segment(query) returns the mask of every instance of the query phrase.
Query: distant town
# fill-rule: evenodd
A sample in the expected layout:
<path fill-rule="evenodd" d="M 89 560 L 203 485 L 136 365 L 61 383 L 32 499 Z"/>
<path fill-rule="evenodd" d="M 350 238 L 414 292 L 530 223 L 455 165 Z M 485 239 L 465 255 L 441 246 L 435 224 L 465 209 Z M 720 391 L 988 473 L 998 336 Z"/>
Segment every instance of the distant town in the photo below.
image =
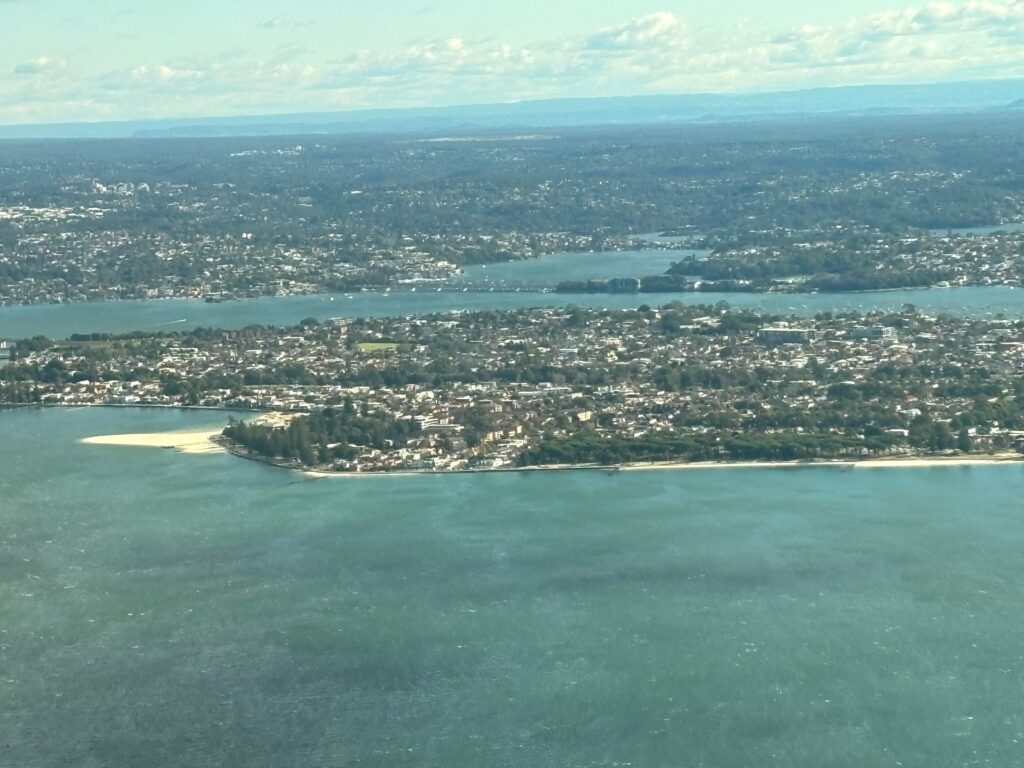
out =
<path fill-rule="evenodd" d="M 853 119 L 813 127 L 794 124 L 581 129 L 484 141 L 404 136 L 327 136 L 0 145 L 0 304 L 26 304 L 183 298 L 220 302 L 246 297 L 369 291 L 556 291 L 561 308 L 465 312 L 379 319 L 289 320 L 291 326 L 104 335 L 85 329 L 67 339 L 10 339 L 0 344 L 0 403 L 7 405 L 185 406 L 281 413 L 280 418 L 234 421 L 217 440 L 240 455 L 286 466 L 334 472 L 439 471 L 671 461 L 805 461 L 1020 451 L 1024 437 L 1024 324 L 990 313 L 977 320 L 934 315 L 907 306 L 901 311 L 784 317 L 711 305 L 664 304 L 670 293 L 821 293 L 916 288 L 1019 286 L 1024 278 L 1024 159 L 1017 114 L 888 120 Z M 577 293 L 636 293 L 635 310 L 585 310 L 570 305 Z M 508 260 L 525 264 L 523 279 L 492 278 Z M 541 256 L 558 253 L 573 268 L 537 270 Z M 651 269 L 636 251 L 657 256 Z"/>
<path fill-rule="evenodd" d="M 811 319 L 781 318 L 716 306 L 671 305 L 627 311 L 559 309 L 454 313 L 417 318 L 306 321 L 293 328 L 250 327 L 243 330 L 74 337 L 68 341 L 21 340 L 8 347 L 11 358 L 0 371 L 0 401 L 6 404 L 192 406 L 281 412 L 288 417 L 274 424 L 232 424 L 222 439 L 236 452 L 291 467 L 350 472 L 469 469 L 659 461 L 809 460 L 1024 450 L 1024 321 L 999 319 L 975 320 L 930 316 L 911 307 L 894 314 L 823 314 Z"/>
<path fill-rule="evenodd" d="M 1024 274 L 1019 226 L 1000 233 L 1000 223 L 1024 221 L 1024 194 L 1014 169 L 1023 162 L 1016 115 L 951 117 L 939 126 L 921 118 L 889 123 L 849 121 L 829 128 L 829 141 L 800 126 L 731 127 L 726 135 L 710 127 L 667 128 L 571 130 L 560 135 L 495 137 L 488 141 L 431 141 L 413 137 L 280 137 L 75 144 L 6 143 L 0 146 L 0 304 L 34 304 L 126 299 L 196 298 L 216 302 L 246 297 L 374 290 L 503 290 L 502 285 L 464 279 L 467 267 L 552 254 L 678 248 L 681 257 L 672 268 L 649 274 L 641 264 L 622 273 L 528 282 L 507 289 L 578 292 L 818 292 L 963 285 L 1020 285 Z"/>

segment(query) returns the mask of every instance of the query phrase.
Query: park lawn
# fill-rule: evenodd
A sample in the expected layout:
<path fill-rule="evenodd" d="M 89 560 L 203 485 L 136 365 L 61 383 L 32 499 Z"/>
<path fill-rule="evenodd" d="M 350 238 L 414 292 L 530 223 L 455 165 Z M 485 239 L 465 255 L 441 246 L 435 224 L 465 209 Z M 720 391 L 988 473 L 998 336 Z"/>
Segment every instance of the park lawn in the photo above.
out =
<path fill-rule="evenodd" d="M 388 352 L 396 350 L 400 346 L 396 343 L 386 342 L 362 342 L 357 345 L 360 351 L 369 353 L 378 352 Z"/>

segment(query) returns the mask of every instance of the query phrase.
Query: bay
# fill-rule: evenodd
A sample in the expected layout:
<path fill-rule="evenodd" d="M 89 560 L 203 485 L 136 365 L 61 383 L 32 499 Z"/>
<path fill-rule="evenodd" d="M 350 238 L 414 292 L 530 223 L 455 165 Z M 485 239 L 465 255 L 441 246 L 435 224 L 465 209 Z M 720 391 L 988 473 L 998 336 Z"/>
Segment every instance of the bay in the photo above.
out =
<path fill-rule="evenodd" d="M 1021 624 L 1024 472 L 1019 465 L 844 471 L 831 468 L 539 473 L 314 480 L 233 457 L 80 444 L 85 435 L 206 427 L 227 417 L 213 412 L 95 408 L 30 410 L 0 413 L 0 763 L 15 766 L 355 766 L 703 766 L 713 768 L 896 765 L 1017 765 L 1024 717 L 1024 628 Z"/>
<path fill-rule="evenodd" d="M 988 235 L 997 233 L 1014 234 L 1024 232 L 1024 223 L 1009 223 L 1005 224 L 991 225 L 975 227 L 962 227 L 946 229 L 934 229 L 929 231 L 934 236 L 942 237 L 948 234 L 959 235 Z"/>
<path fill-rule="evenodd" d="M 465 267 L 462 275 L 452 281 L 454 285 L 543 288 L 556 286 L 561 281 L 584 281 L 589 279 L 634 278 L 665 274 L 674 263 L 690 256 L 700 259 L 707 258 L 711 250 L 638 250 L 585 253 L 555 253 L 528 260 L 511 261 Z"/>
<path fill-rule="evenodd" d="M 643 304 L 657 306 L 674 301 L 690 304 L 713 304 L 722 300 L 735 307 L 744 307 L 777 314 L 809 316 L 822 311 L 899 311 L 907 302 L 932 313 L 944 312 L 967 317 L 982 317 L 1001 313 L 1011 318 L 1024 318 L 1024 290 L 1009 286 L 881 291 L 846 294 L 762 294 L 728 293 L 607 294 L 572 294 L 486 291 L 478 292 L 369 292 L 256 298 L 213 304 L 197 299 L 137 300 L 0 307 L 0 338 L 21 338 L 39 335 L 63 339 L 75 333 L 122 333 L 138 330 L 184 330 L 199 326 L 236 329 L 252 324 L 288 326 L 307 318 L 406 316 L 454 311 L 499 310 L 576 305 L 586 307 L 633 309 Z"/>

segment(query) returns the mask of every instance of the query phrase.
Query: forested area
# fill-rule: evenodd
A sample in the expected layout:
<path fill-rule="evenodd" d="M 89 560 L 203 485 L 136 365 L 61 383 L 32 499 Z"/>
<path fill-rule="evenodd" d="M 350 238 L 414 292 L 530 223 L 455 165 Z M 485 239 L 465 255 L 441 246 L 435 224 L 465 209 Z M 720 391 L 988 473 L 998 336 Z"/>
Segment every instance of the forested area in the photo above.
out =
<path fill-rule="evenodd" d="M 580 432 L 567 437 L 543 440 L 537 447 L 522 454 L 519 460 L 521 466 L 593 464 L 612 465 L 635 462 L 684 461 L 789 461 L 813 459 L 860 458 L 872 452 L 891 448 L 896 440 L 880 438 L 873 441 L 840 435 L 760 434 L 658 434 L 637 438 L 601 435 L 594 432 Z"/>
<path fill-rule="evenodd" d="M 327 408 L 318 413 L 296 417 L 284 427 L 232 419 L 223 434 L 229 441 L 257 455 L 273 459 L 294 460 L 304 465 L 324 464 L 336 459 L 352 459 L 362 450 L 382 450 L 397 444 L 401 445 L 419 433 L 418 428 L 410 421 L 397 421 L 388 415 L 377 413 L 358 414 L 350 401 L 339 408 Z"/>

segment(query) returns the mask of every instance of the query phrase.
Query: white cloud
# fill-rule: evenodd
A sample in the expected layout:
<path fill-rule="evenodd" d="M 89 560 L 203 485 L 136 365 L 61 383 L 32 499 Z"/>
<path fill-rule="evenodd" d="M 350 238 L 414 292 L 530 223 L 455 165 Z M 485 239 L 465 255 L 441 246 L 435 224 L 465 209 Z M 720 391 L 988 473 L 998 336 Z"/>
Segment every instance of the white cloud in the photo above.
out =
<path fill-rule="evenodd" d="M 131 71 L 131 78 L 134 82 L 167 84 L 177 81 L 196 80 L 207 78 L 207 72 L 201 68 L 178 68 L 162 64 L 155 66 L 141 66 Z"/>
<path fill-rule="evenodd" d="M 1024 51 L 1019 44 L 1024 33 L 1024 3 L 1012 0 L 1006 2 L 933 3 L 922 7 L 882 13 L 833 26 L 807 26 L 774 38 L 762 49 L 769 66 L 793 69 L 793 74 L 807 80 L 824 71 L 832 71 L 829 82 L 840 82 L 842 77 L 857 82 L 869 82 L 884 77 L 910 79 L 956 77 L 958 72 L 995 77 L 1015 76 L 1024 71 Z"/>
<path fill-rule="evenodd" d="M 643 16 L 625 24 L 603 30 L 587 39 L 585 43 L 585 48 L 598 50 L 617 49 L 643 49 L 651 46 L 664 45 L 674 46 L 685 42 L 685 25 L 670 12 L 659 12 Z"/>
<path fill-rule="evenodd" d="M 41 56 L 33 60 L 16 65 L 13 71 L 15 75 L 29 76 L 40 75 L 55 72 L 62 70 L 66 67 L 66 60 L 59 58 L 55 58 L 47 56 Z"/>
<path fill-rule="evenodd" d="M 62 58 L 44 56 L 14 68 L 20 76 L 61 72 L 61 78 L 19 78 L 0 79 L 0 123 L 22 118 L 37 106 L 38 115 L 50 115 L 64 99 L 68 112 L 61 119 L 243 113 L 504 101 L 533 98 L 667 92 L 759 90 L 842 84 L 1024 76 L 1024 0 L 973 0 L 963 3 L 941 2 L 859 17 L 835 25 L 805 25 L 770 38 L 749 28 L 702 29 L 698 39 L 682 19 L 662 10 L 587 35 L 517 46 L 498 39 L 476 40 L 454 36 L 420 41 L 389 50 L 320 53 L 307 46 L 282 46 L 260 55 L 218 54 L 178 61 L 140 61 L 121 70 L 89 75 L 71 71 Z M 296 22 L 270 20 L 263 27 L 293 26 Z"/>
<path fill-rule="evenodd" d="M 275 17 L 266 20 L 256 25 L 260 28 L 267 30 L 271 30 L 292 29 L 290 30 L 309 28 L 316 23 L 311 19 L 289 18 Z"/>

